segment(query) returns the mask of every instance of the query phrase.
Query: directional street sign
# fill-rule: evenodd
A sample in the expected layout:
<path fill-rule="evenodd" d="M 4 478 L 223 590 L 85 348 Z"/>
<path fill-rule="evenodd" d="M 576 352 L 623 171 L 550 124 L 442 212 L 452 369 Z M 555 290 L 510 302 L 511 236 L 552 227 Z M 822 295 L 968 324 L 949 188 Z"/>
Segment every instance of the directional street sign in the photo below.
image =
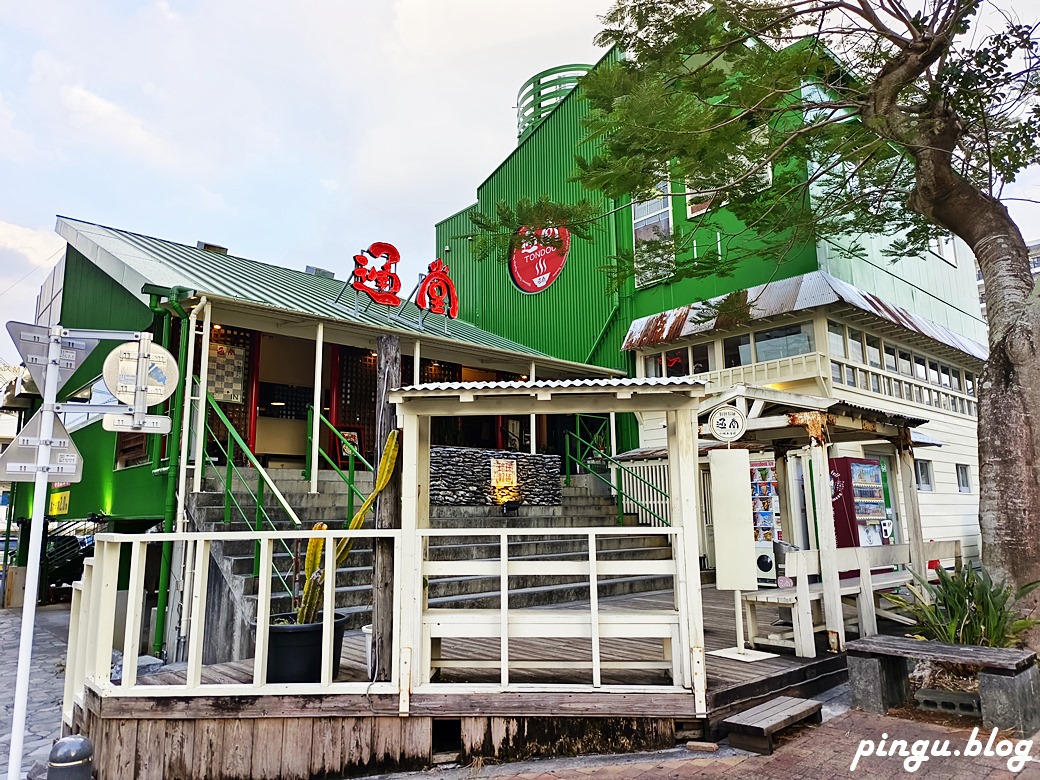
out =
<path fill-rule="evenodd" d="M 103 368 L 103 378 L 106 386 L 121 403 L 135 405 L 139 373 L 138 359 L 141 348 L 141 342 L 131 341 L 123 344 L 116 348 L 106 357 Z M 148 361 L 144 377 L 144 386 L 147 406 L 158 404 L 168 399 L 175 391 L 179 376 L 177 364 L 171 353 L 161 346 L 148 341 L 147 346 L 147 356 Z"/>
<path fill-rule="evenodd" d="M 42 389 L 44 385 L 44 372 L 48 362 L 48 348 L 51 340 L 50 327 L 16 322 L 8 322 L 7 328 L 16 347 L 23 358 L 25 365 L 38 388 Z M 98 339 L 84 338 L 62 337 L 60 355 L 58 362 L 59 390 L 98 344 Z"/>
<path fill-rule="evenodd" d="M 172 421 L 170 417 L 162 415 L 144 415 L 140 425 L 135 424 L 134 415 L 109 413 L 103 415 L 102 422 L 103 430 L 118 432 L 133 432 L 153 434 L 168 434 L 172 427 Z"/>
<path fill-rule="evenodd" d="M 50 439 L 50 460 L 46 465 L 37 466 L 37 450 L 43 442 L 40 437 L 42 411 L 35 414 L 16 436 L 14 440 L 0 456 L 0 480 L 19 482 L 33 482 L 38 471 L 45 471 L 48 482 L 79 482 L 82 477 L 83 458 L 59 419 L 54 418 L 52 435 Z"/>

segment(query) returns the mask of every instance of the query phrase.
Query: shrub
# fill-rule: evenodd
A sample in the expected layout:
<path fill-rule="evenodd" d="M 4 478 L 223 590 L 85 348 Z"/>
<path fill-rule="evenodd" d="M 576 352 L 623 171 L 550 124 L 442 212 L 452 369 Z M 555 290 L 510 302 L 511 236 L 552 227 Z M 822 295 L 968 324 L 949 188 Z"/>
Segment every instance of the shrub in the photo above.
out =
<path fill-rule="evenodd" d="M 1020 645 L 1022 634 L 1039 624 L 1040 620 L 1021 617 L 1015 607 L 1015 603 L 1040 585 L 1040 581 L 1028 584 L 1017 590 L 1001 581 L 996 583 L 985 570 L 967 566 L 952 574 L 941 568 L 937 569 L 938 582 L 934 584 L 918 577 L 918 585 L 907 586 L 913 596 L 913 600 L 897 594 L 883 594 L 888 601 L 908 611 L 928 638 L 955 644 L 995 647 L 1014 647 Z"/>

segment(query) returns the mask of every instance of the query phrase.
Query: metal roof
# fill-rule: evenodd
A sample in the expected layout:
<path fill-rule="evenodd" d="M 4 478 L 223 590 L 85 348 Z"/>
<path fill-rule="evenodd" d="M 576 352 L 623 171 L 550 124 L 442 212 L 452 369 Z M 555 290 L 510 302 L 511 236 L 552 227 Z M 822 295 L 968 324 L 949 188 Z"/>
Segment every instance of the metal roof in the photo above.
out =
<path fill-rule="evenodd" d="M 982 360 L 988 358 L 988 347 L 898 306 L 893 305 L 870 293 L 865 292 L 822 271 L 814 272 L 753 287 L 745 291 L 749 303 L 751 320 L 761 319 L 829 304 L 842 302 Z M 704 304 L 697 302 L 632 321 L 622 349 L 631 350 L 667 343 L 712 330 L 718 326 L 716 318 L 703 319 Z M 713 304 L 721 302 L 726 296 L 721 296 L 708 301 Z"/>
<path fill-rule="evenodd" d="M 438 315 L 428 315 L 425 329 L 418 326 L 420 310 L 411 300 L 391 311 L 374 303 L 365 311 L 364 306 L 368 299 L 348 285 L 344 291 L 344 280 L 325 278 L 298 270 L 199 248 L 59 216 L 55 231 L 102 270 L 136 296 L 142 297 L 142 287 L 147 284 L 163 287 L 185 287 L 200 295 L 230 299 L 259 307 L 308 315 L 327 320 L 337 320 L 383 331 L 396 331 L 411 337 L 422 336 L 424 340 L 455 342 L 537 359 L 541 363 L 566 365 L 601 374 L 621 373 L 608 369 L 560 360 L 461 320 L 446 320 Z M 343 292 L 339 304 L 333 301 Z"/>
<path fill-rule="evenodd" d="M 658 389 L 667 390 L 703 387 L 707 385 L 706 381 L 688 376 L 678 377 L 635 378 L 631 377 L 523 381 L 471 382 L 452 382 L 430 383 L 403 387 L 395 391 L 404 397 L 477 392 L 483 394 L 496 391 L 527 390 L 567 390 L 580 391 L 592 388 L 623 389 Z"/>

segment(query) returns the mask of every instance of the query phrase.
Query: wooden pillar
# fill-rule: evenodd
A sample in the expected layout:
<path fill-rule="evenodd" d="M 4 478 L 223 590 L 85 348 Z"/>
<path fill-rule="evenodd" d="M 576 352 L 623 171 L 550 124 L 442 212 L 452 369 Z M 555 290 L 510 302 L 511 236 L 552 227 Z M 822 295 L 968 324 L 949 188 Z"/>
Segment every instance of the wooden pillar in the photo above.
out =
<path fill-rule="evenodd" d="M 791 481 L 789 472 L 788 453 L 793 447 L 789 441 L 778 440 L 773 443 L 773 451 L 777 484 L 777 497 L 780 501 L 781 523 L 785 541 L 805 550 L 805 531 L 798 516 L 798 504 L 793 501 L 794 493 L 790 488 Z"/>
<path fill-rule="evenodd" d="M 903 518 L 903 529 L 904 537 L 909 545 L 911 558 L 910 569 L 922 577 L 927 576 L 927 562 L 924 550 L 924 543 L 914 456 L 910 442 L 908 429 L 901 429 L 901 439 L 896 444 L 898 455 L 896 466 L 899 474 L 904 507 Z"/>
<path fill-rule="evenodd" d="M 399 568 L 401 580 L 398 584 L 400 641 L 397 655 L 400 669 L 401 711 L 406 713 L 411 687 L 429 679 L 430 647 L 423 642 L 422 617 L 426 601 L 422 562 L 425 546 L 415 531 L 429 527 L 430 418 L 410 413 L 406 405 L 401 409 L 403 434 L 401 453 L 402 480 L 401 549 L 402 558 Z"/>
<path fill-rule="evenodd" d="M 394 545 L 391 539 L 376 539 L 374 546 L 373 594 L 373 656 L 375 667 L 374 680 L 387 681 L 391 679 L 394 605 Z M 401 385 L 401 357 L 399 336 L 384 334 L 377 338 L 376 439 L 376 465 L 380 460 L 387 437 L 397 428 L 396 408 L 388 400 L 388 393 Z M 401 527 L 401 454 L 392 478 L 375 502 L 375 529 L 397 529 Z"/>
<path fill-rule="evenodd" d="M 248 445 L 252 451 L 256 452 L 256 435 L 259 398 L 260 370 L 261 333 L 257 330 L 253 330 L 251 338 L 250 373 L 249 384 L 249 400 Z"/>
<path fill-rule="evenodd" d="M 412 385 L 415 386 L 421 384 L 421 342 L 417 338 L 414 343 L 413 358 L 413 368 Z"/>
<path fill-rule="evenodd" d="M 821 575 L 823 585 L 824 611 L 829 646 L 832 651 L 841 652 L 845 642 L 843 613 L 840 596 L 840 585 L 837 558 L 837 548 L 829 473 L 829 464 L 825 439 L 826 420 L 823 414 L 814 412 L 803 415 L 814 419 L 806 426 L 810 439 L 810 457 L 814 490 L 816 498 L 816 513 Z"/>
<path fill-rule="evenodd" d="M 533 455 L 537 453 L 537 414 L 531 413 L 529 419 L 529 453 Z M 536 379 L 536 365 L 535 361 L 531 361 L 529 371 L 529 382 L 534 383 Z"/>

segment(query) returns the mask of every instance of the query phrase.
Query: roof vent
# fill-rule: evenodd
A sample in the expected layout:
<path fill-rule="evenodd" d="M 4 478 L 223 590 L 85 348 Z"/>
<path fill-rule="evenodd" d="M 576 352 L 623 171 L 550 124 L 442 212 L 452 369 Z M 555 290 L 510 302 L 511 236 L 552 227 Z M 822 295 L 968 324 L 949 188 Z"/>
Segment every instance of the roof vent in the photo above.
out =
<path fill-rule="evenodd" d="M 306 268 L 306 273 L 314 275 L 322 278 L 335 279 L 335 275 L 334 272 L 319 267 L 307 265 Z"/>
<path fill-rule="evenodd" d="M 197 241 L 197 248 L 203 250 L 223 255 L 228 255 L 228 249 L 222 246 L 202 241 Z"/>
<path fill-rule="evenodd" d="M 580 78 L 586 74 L 593 66 L 586 64 L 569 64 L 546 70 L 537 74 L 522 85 L 517 98 L 517 120 L 519 141 L 523 141 L 534 129 L 577 84 Z"/>

